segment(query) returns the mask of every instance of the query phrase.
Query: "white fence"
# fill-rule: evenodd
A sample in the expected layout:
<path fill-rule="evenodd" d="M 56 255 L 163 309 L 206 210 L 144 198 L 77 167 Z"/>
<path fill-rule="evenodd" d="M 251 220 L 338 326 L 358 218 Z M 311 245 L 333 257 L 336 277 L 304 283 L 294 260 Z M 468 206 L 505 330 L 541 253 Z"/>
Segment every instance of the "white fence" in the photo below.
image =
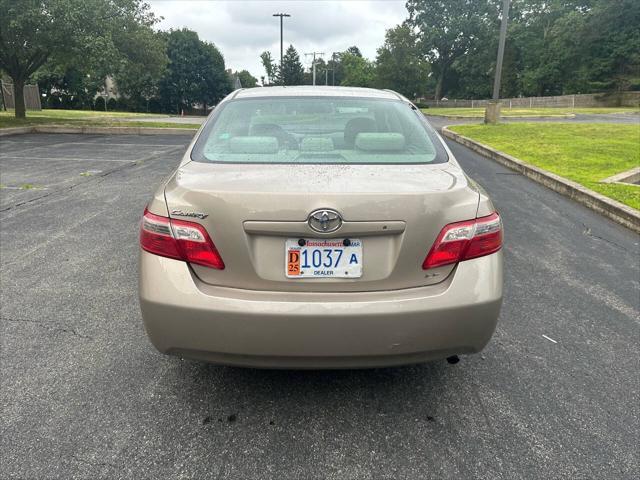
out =
<path fill-rule="evenodd" d="M 589 94 L 583 94 L 556 96 L 508 98 L 500 100 L 504 109 L 505 108 L 561 107 L 565 108 L 588 107 L 638 107 L 640 104 L 640 91 L 634 91 L 630 92 L 624 92 Z M 485 99 L 477 100 L 444 99 L 442 100 L 430 100 L 418 99 L 418 102 L 429 107 L 444 108 L 455 108 L 460 107 L 468 108 L 485 107 L 490 100 Z"/>

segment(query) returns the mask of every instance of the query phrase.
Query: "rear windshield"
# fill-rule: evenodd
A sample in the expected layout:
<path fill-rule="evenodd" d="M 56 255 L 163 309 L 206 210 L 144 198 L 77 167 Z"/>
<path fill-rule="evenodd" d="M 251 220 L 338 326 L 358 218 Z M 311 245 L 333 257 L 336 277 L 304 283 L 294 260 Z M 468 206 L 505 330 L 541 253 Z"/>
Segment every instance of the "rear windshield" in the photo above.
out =
<path fill-rule="evenodd" d="M 439 163 L 447 161 L 446 153 L 421 113 L 403 101 L 382 99 L 327 97 L 270 97 L 266 98 L 231 100 L 220 106 L 208 122 L 193 149 L 192 157 L 194 161 L 233 163 L 279 163 L 398 164 Z"/>

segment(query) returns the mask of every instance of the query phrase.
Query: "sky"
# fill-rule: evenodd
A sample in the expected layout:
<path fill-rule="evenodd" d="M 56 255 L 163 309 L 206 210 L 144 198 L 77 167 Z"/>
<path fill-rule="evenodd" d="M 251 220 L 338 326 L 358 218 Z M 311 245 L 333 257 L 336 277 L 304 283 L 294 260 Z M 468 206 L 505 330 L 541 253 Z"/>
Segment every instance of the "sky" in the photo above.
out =
<path fill-rule="evenodd" d="M 265 73 L 258 55 L 265 50 L 269 50 L 277 62 L 280 56 L 280 19 L 271 15 L 275 13 L 289 13 L 292 17 L 284 19 L 284 50 L 291 43 L 297 50 L 306 69 L 311 65 L 311 57 L 305 57 L 304 53 L 316 51 L 325 53 L 324 59 L 328 59 L 332 52 L 342 51 L 352 45 L 357 45 L 365 57 L 374 60 L 377 48 L 383 44 L 386 30 L 397 25 L 407 18 L 406 0 L 292 0 L 286 1 L 254 0 L 147 0 L 155 14 L 164 18 L 157 27 L 161 29 L 186 27 L 197 32 L 201 39 L 214 43 L 221 51 L 225 58 L 226 67 L 235 70 L 247 70 L 258 79 Z"/>

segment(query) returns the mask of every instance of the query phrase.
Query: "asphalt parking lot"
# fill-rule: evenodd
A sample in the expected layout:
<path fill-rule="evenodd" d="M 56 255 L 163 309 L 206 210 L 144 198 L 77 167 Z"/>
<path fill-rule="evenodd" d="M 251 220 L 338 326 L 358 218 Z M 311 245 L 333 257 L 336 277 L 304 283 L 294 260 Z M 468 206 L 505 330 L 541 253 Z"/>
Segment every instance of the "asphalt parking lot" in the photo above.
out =
<path fill-rule="evenodd" d="M 158 182 L 175 167 L 189 139 L 183 136 L 40 135 L 0 137 L 0 256 L 1 270 L 0 383 L 0 479 L 191 478 L 455 479 L 584 478 L 630 479 L 640 477 L 639 339 L 640 248 L 638 235 L 454 143 L 452 149 L 469 174 L 490 192 L 505 221 L 505 299 L 498 330 L 486 351 L 450 366 L 444 361 L 403 368 L 315 372 L 254 370 L 220 367 L 160 355 L 148 342 L 141 323 L 136 294 L 137 227 L 141 212 Z"/>

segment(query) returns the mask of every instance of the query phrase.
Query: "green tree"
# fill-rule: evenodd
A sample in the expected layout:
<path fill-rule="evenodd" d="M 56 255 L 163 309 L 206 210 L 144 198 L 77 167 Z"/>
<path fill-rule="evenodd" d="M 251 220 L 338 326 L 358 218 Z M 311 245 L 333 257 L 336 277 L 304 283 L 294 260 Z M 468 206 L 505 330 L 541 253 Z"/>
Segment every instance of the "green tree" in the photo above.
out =
<path fill-rule="evenodd" d="M 167 38 L 167 52 L 168 60 L 167 69 L 159 83 L 159 97 L 167 110 L 179 113 L 183 107 L 197 101 L 199 85 L 197 70 L 200 59 L 200 43 L 197 33 L 186 28 L 179 30 L 172 30 L 166 34 Z"/>
<path fill-rule="evenodd" d="M 304 70 L 299 55 L 293 45 L 290 45 L 287 49 L 283 57 L 282 69 L 278 69 L 278 83 L 284 85 L 300 85 L 304 84 Z"/>
<path fill-rule="evenodd" d="M 561 19 L 575 12 L 579 12 L 589 7 L 586 3 L 592 1 L 558 0 L 549 1 L 541 0 L 516 0 L 513 4 L 510 14 L 511 22 L 507 37 L 507 46 L 506 55 L 512 54 L 519 60 L 515 67 L 519 76 L 518 87 L 519 93 L 528 96 L 537 96 L 559 94 L 563 93 L 563 85 L 566 79 L 563 71 L 562 58 L 567 52 L 562 52 L 558 49 L 554 39 L 554 26 Z M 509 74 L 508 66 L 504 73 Z M 572 36 L 577 32 L 572 31 Z"/>
<path fill-rule="evenodd" d="M 198 77 L 200 81 L 197 93 L 197 100 L 202 104 L 206 113 L 208 106 L 213 105 L 220 101 L 225 96 L 232 91 L 232 87 L 230 79 L 225 70 L 225 64 L 223 56 L 217 47 L 211 43 L 201 41 L 199 45 L 201 52 L 201 63 L 199 64 Z"/>
<path fill-rule="evenodd" d="M 499 26 L 496 24 L 494 29 L 489 28 L 479 32 L 477 40 L 471 43 L 466 54 L 459 57 L 452 63 L 444 86 L 448 95 L 457 98 L 490 98 L 492 94 L 498 39 Z M 510 48 L 504 56 L 501 91 L 505 93 L 508 82 L 511 78 L 508 73 L 511 62 Z"/>
<path fill-rule="evenodd" d="M 273 58 L 270 52 L 264 50 L 260 56 L 263 66 L 267 75 L 267 84 L 271 83 L 275 78 L 277 72 L 277 68 Z"/>
<path fill-rule="evenodd" d="M 150 27 L 157 21 L 147 5 L 140 0 L 0 0 L 0 69 L 4 70 L 13 81 L 16 101 L 15 115 L 19 118 L 25 118 L 23 87 L 33 74 L 48 61 L 64 64 L 81 57 L 86 64 L 91 60 L 112 63 L 118 56 L 118 49 L 115 40 L 128 25 L 136 24 Z"/>
<path fill-rule="evenodd" d="M 480 39 L 486 38 L 487 29 L 494 28 L 497 22 L 500 2 L 493 0 L 407 0 L 407 7 L 409 14 L 408 24 L 417 30 L 418 36 L 423 57 L 430 63 L 436 78 L 435 97 L 439 100 L 445 92 L 446 81 L 455 61 L 466 55 L 478 44 Z"/>
<path fill-rule="evenodd" d="M 584 57 L 588 52 L 590 58 L 585 65 L 581 65 L 591 91 L 599 89 L 603 82 L 610 83 L 602 86 L 609 90 L 625 90 L 631 88 L 640 91 L 640 27 L 640 2 L 633 0 L 627 0 L 605 1 L 601 0 L 592 8 L 582 31 L 584 40 L 579 43 Z"/>
<path fill-rule="evenodd" d="M 417 44 L 417 39 L 408 25 L 400 25 L 386 31 L 385 44 L 378 49 L 376 61 L 376 87 L 381 88 L 387 88 L 392 89 L 410 98 L 414 98 L 426 92 L 429 78 L 429 65 L 423 60 Z"/>
<path fill-rule="evenodd" d="M 322 65 L 320 69 L 328 69 L 328 76 L 327 80 L 329 85 L 341 85 L 345 77 L 344 65 L 342 60 L 345 55 L 350 55 L 363 58 L 361 51 L 357 46 L 351 46 L 342 52 L 333 52 L 331 56 L 327 59 L 326 64 Z M 324 79 L 321 82 L 317 79 L 317 83 L 324 83 Z M 321 62 L 325 62 L 322 58 Z"/>
<path fill-rule="evenodd" d="M 204 107 L 214 103 L 230 92 L 231 88 L 230 82 L 224 67 L 224 60 L 218 49 L 212 44 L 201 41 L 196 32 L 186 29 L 172 30 L 167 34 L 167 55 L 169 60 L 166 71 L 159 83 L 159 96 L 166 110 L 179 113 L 183 107 L 189 108 L 195 103 L 202 103 Z"/>
<path fill-rule="evenodd" d="M 343 78 L 343 72 L 342 65 L 340 59 L 340 54 L 334 53 L 327 62 L 327 67 L 330 71 L 329 72 L 329 85 L 340 85 Z"/>
<path fill-rule="evenodd" d="M 538 96 L 640 89 L 640 2 L 636 0 L 512 0 L 502 76 L 501 96 Z M 488 98 L 491 94 L 498 40 L 500 9 L 500 0 L 408 0 L 407 5 L 409 16 L 408 23 L 417 34 L 419 47 L 425 60 L 429 62 L 436 78 L 435 95 L 438 99 L 445 95 L 461 98 Z M 383 46 L 378 65 L 380 79 L 392 73 L 392 68 L 384 68 L 392 63 Z"/>
<path fill-rule="evenodd" d="M 256 87 L 258 82 L 257 78 L 253 77 L 250 72 L 246 70 L 242 70 L 234 73 L 236 74 L 240 80 L 241 84 L 243 88 L 251 88 Z"/>
<path fill-rule="evenodd" d="M 376 79 L 375 74 L 375 64 L 364 58 L 350 53 L 343 53 L 341 56 L 341 62 L 344 73 L 344 77 L 341 82 L 341 85 L 346 86 L 369 87 L 374 87 Z"/>
<path fill-rule="evenodd" d="M 327 72 L 328 66 L 323 58 L 316 58 L 315 62 L 316 64 L 316 85 L 324 85 L 326 79 L 329 86 L 331 82 L 330 72 Z M 313 85 L 313 63 L 309 68 L 309 70 L 304 72 L 304 85 Z"/>
<path fill-rule="evenodd" d="M 362 58 L 363 56 L 360 50 L 357 46 L 354 45 L 347 48 L 344 53 L 353 55 Z"/>
<path fill-rule="evenodd" d="M 603 91 L 619 91 L 640 86 L 640 30 L 637 26 L 640 22 L 640 2 L 632 0 L 620 0 L 610 1 L 598 0 L 590 6 L 578 5 L 562 15 L 554 21 L 548 35 L 549 52 L 554 56 L 554 64 L 560 78 L 556 80 L 556 89 L 564 93 L 594 92 Z"/>
<path fill-rule="evenodd" d="M 40 92 L 44 93 L 43 103 L 46 108 L 62 108 L 89 109 L 93 107 L 93 100 L 97 92 L 104 87 L 104 79 L 106 74 L 102 71 L 95 71 L 88 72 L 76 65 L 57 65 L 52 62 L 48 62 L 32 75 L 32 79 L 38 84 Z"/>
<path fill-rule="evenodd" d="M 640 20 L 640 2 L 631 0 L 513 0 L 503 73 L 504 87 L 503 92 L 507 95 L 537 96 L 622 90 L 640 86 L 640 29 L 636 28 Z M 464 73 L 474 75 L 471 70 Z"/>
<path fill-rule="evenodd" d="M 150 99 L 158 94 L 158 85 L 168 63 L 166 37 L 159 32 L 154 32 L 151 28 L 134 25 L 130 25 L 123 34 L 115 40 L 121 55 L 118 62 L 114 66 L 113 75 L 117 91 L 121 95 L 127 98 L 130 106 L 137 110 L 148 109 L 148 103 Z"/>

